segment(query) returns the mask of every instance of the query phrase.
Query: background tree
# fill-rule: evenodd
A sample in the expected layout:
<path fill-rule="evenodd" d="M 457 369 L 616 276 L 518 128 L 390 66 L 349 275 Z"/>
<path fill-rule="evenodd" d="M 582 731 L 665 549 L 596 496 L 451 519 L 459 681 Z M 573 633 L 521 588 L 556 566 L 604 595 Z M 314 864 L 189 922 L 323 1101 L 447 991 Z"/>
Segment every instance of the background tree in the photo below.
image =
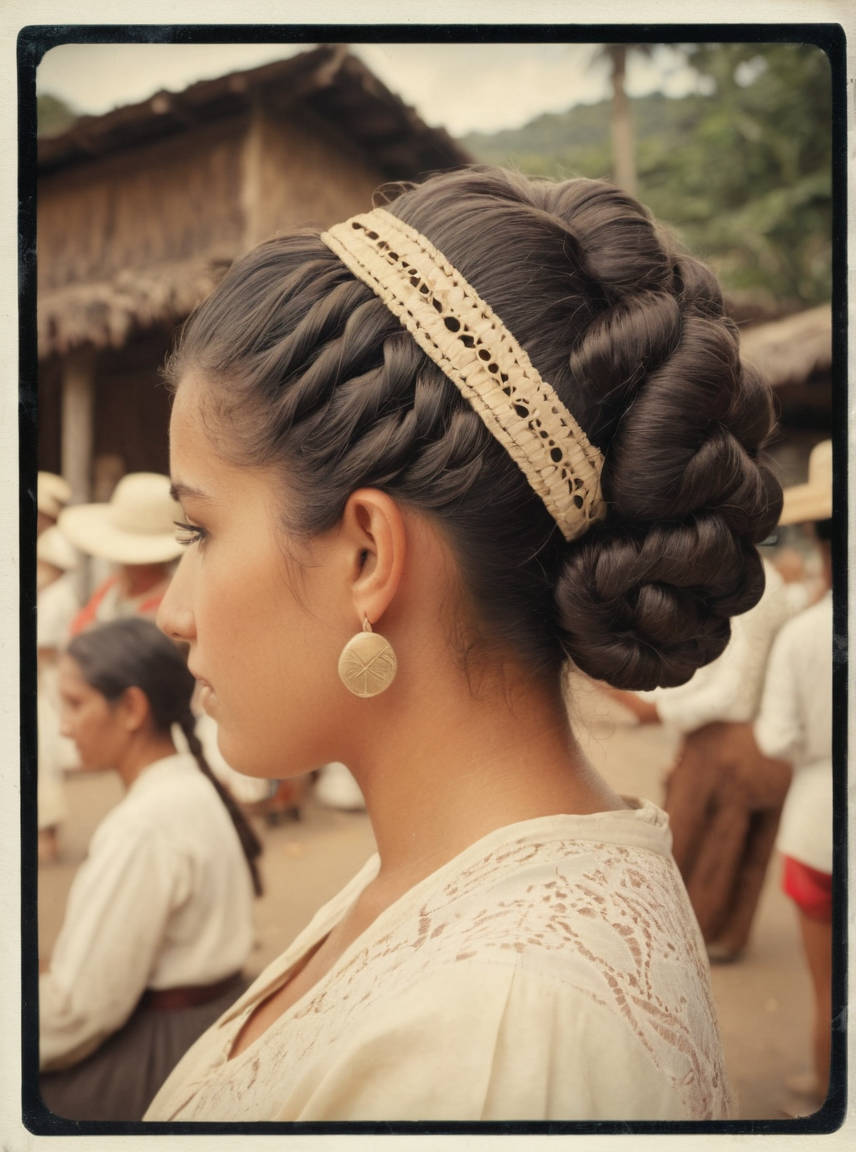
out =
<path fill-rule="evenodd" d="M 42 136 L 48 136 L 57 134 L 69 127 L 79 115 L 72 107 L 60 98 L 48 93 L 38 93 L 37 98 L 37 135 Z"/>
<path fill-rule="evenodd" d="M 691 248 L 713 264 L 732 300 L 748 311 L 783 313 L 828 300 L 831 294 L 832 164 L 831 74 L 828 59 L 821 49 L 809 44 L 736 44 L 682 45 L 685 56 L 707 90 L 672 99 L 659 91 L 633 101 L 637 194 Z M 563 113 L 542 115 L 520 129 L 464 136 L 463 143 L 482 161 L 513 166 L 529 174 L 561 179 L 576 175 L 613 179 L 614 171 L 610 147 L 612 100 L 576 106 Z"/>
<path fill-rule="evenodd" d="M 655 45 L 645 44 L 610 43 L 602 46 L 593 58 L 594 63 L 605 58 L 609 63 L 612 94 L 611 111 L 611 131 L 613 174 L 613 181 L 632 195 L 637 195 L 637 180 L 633 112 L 625 84 L 628 58 L 630 54 L 647 57 L 652 55 Z"/>

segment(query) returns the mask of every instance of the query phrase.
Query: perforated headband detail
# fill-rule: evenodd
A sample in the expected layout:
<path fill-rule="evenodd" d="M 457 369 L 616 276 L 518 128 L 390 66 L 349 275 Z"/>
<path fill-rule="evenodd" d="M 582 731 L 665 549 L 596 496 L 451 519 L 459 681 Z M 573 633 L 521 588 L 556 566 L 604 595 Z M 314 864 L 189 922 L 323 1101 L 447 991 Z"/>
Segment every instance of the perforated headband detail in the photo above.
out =
<path fill-rule="evenodd" d="M 604 459 L 552 388 L 537 372 L 525 351 L 495 313 L 466 280 L 426 238 L 384 209 L 375 209 L 330 227 L 320 238 L 362 282 L 366 283 L 408 330 L 415 341 L 455 385 L 519 467 L 568 541 L 575 539 L 606 514 L 599 481 Z"/>

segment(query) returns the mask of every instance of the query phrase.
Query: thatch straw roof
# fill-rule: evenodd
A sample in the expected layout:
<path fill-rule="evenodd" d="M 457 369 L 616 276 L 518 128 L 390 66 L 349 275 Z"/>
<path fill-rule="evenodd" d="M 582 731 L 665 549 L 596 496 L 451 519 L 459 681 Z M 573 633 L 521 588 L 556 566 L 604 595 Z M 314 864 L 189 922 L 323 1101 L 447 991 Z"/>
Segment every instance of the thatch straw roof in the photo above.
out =
<path fill-rule="evenodd" d="M 189 314 L 211 291 L 228 266 L 228 261 L 217 262 L 199 259 L 130 270 L 107 282 L 85 281 L 39 297 L 37 313 L 38 342 L 41 356 L 52 354 L 63 355 L 85 343 L 99 348 L 121 347 L 133 333 L 156 325 L 177 323 Z"/>
<path fill-rule="evenodd" d="M 442 129 L 429 127 L 401 99 L 386 88 L 345 46 L 323 45 L 275 63 L 197 83 L 178 93 L 161 92 L 142 102 L 116 109 L 104 115 L 82 117 L 61 134 L 38 139 L 38 177 L 49 177 L 53 188 L 64 187 L 69 209 L 79 200 L 89 166 L 95 161 L 120 162 L 153 143 L 182 148 L 182 137 L 221 122 L 234 125 L 260 105 L 272 120 L 323 121 L 332 126 L 367 163 L 367 169 L 385 179 L 415 179 L 430 171 L 457 167 L 473 159 Z M 62 355 L 81 344 L 120 347 L 134 331 L 181 320 L 209 291 L 239 249 L 234 227 L 228 239 L 216 218 L 211 226 L 218 235 L 213 245 L 202 224 L 194 224 L 194 247 L 183 246 L 181 258 L 171 260 L 159 251 L 146 260 L 131 259 L 120 271 L 87 269 L 83 261 L 69 282 L 58 286 L 47 265 L 40 268 L 38 307 L 39 356 Z M 75 252 L 51 252 L 42 259 L 75 261 Z M 240 212 L 240 197 L 219 187 L 214 196 L 234 195 L 236 212 Z"/>
<path fill-rule="evenodd" d="M 832 361 L 832 310 L 828 303 L 787 317 L 743 330 L 741 336 L 741 356 L 760 370 L 772 386 L 779 387 L 805 382 L 813 373 L 829 372 Z"/>
<path fill-rule="evenodd" d="M 416 112 L 385 86 L 366 66 L 343 45 L 323 45 L 281 61 L 197 83 L 178 93 L 162 91 L 141 102 L 119 108 L 103 115 L 82 117 L 63 133 L 38 140 L 38 169 L 42 173 L 132 147 L 144 141 L 183 132 L 216 119 L 247 112 L 259 99 L 273 111 L 286 112 L 297 104 L 305 105 L 335 125 L 371 158 L 384 177 L 391 179 L 411 178 L 433 170 L 453 168 L 472 161 L 472 157 L 441 128 L 427 126 Z"/>

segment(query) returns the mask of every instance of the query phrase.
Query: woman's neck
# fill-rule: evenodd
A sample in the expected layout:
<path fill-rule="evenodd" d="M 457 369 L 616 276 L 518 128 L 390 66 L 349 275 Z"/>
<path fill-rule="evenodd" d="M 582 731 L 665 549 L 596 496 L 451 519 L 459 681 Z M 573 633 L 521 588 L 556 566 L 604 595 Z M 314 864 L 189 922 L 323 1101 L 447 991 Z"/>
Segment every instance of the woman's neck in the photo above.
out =
<path fill-rule="evenodd" d="M 621 799 L 597 776 L 582 756 L 570 729 L 561 691 L 544 688 L 523 672 L 511 673 L 495 683 L 481 683 L 472 692 L 465 677 L 402 685 L 396 699 L 389 702 L 389 715 L 371 724 L 370 735 L 351 767 L 364 793 L 382 863 L 379 880 L 408 887 L 490 831 L 526 819 L 560 813 L 586 813 L 623 807 Z"/>
<path fill-rule="evenodd" d="M 134 782 L 151 764 L 176 754 L 176 748 L 170 733 L 140 733 L 137 738 L 132 739 L 116 769 L 127 791 Z"/>

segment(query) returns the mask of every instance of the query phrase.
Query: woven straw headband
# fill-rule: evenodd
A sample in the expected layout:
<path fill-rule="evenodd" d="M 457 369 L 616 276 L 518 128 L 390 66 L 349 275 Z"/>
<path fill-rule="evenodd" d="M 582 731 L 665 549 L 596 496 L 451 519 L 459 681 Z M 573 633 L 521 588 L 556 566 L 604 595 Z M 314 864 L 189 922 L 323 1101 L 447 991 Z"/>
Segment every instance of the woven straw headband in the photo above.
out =
<path fill-rule="evenodd" d="M 333 226 L 320 237 L 357 278 L 367 284 L 408 330 L 416 342 L 453 382 L 522 471 L 568 541 L 577 538 L 606 513 L 599 482 L 604 459 L 549 384 L 542 379 L 515 338 L 465 279 L 426 238 L 384 209 L 375 209 Z"/>

